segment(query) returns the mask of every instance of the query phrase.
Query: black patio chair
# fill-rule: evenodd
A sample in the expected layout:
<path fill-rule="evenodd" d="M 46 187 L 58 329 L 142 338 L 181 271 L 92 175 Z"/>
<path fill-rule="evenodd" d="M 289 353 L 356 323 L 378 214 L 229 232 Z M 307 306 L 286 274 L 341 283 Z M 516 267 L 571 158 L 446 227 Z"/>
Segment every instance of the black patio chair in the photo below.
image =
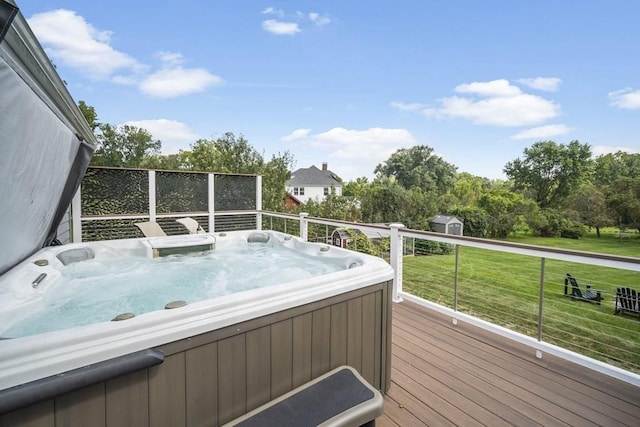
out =
<path fill-rule="evenodd" d="M 581 291 L 580 286 L 575 278 L 568 273 L 567 272 L 564 282 L 564 292 L 565 296 L 569 297 L 573 300 L 579 300 L 591 302 L 595 303 L 600 304 L 604 298 L 602 295 L 602 291 L 592 289 L 591 285 L 585 283 L 585 292 Z M 569 294 L 569 284 L 571 287 L 571 291 Z"/>
<path fill-rule="evenodd" d="M 640 315 L 640 294 L 635 289 L 622 287 L 617 289 L 616 293 L 615 310 L 614 314 L 618 314 L 622 312 L 626 312 Z"/>

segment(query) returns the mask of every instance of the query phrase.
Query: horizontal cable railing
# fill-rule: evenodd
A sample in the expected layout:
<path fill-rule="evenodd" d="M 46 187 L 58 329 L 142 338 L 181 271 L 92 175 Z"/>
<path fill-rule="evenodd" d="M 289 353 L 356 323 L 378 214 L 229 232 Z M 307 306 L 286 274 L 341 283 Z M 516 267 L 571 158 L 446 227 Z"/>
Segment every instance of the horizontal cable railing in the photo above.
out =
<path fill-rule="evenodd" d="M 416 298 L 433 303 L 454 316 L 469 316 L 522 335 L 527 342 L 545 344 L 548 352 L 555 346 L 636 374 L 640 373 L 640 314 L 614 314 L 617 287 L 635 287 L 640 291 L 640 258 L 583 252 L 461 236 L 456 236 L 399 228 L 403 251 L 400 270 L 402 274 L 396 281 L 399 297 Z M 338 229 L 372 231 L 383 237 L 393 235 L 391 227 L 368 225 L 301 216 L 263 212 L 262 227 L 300 235 L 300 228 L 309 233 L 308 240 L 332 243 L 331 234 Z M 583 295 L 588 289 L 601 292 L 602 301 L 582 299 L 573 294 L 571 284 L 564 285 L 567 273 L 576 278 Z"/>

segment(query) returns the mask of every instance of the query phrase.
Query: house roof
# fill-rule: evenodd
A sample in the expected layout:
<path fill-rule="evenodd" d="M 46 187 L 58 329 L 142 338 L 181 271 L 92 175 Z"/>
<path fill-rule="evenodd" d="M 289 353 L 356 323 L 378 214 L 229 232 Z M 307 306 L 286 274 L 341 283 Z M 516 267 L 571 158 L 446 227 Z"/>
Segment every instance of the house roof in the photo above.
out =
<path fill-rule="evenodd" d="M 321 186 L 325 187 L 334 186 L 341 186 L 338 175 L 329 170 L 321 170 L 314 165 L 308 168 L 302 168 L 298 169 L 291 174 L 291 178 L 284 184 L 287 186 Z"/>
<path fill-rule="evenodd" d="M 287 201 L 294 205 L 298 206 L 303 203 L 300 200 L 288 192 L 286 192 L 285 197 L 285 203 L 287 203 Z"/>
<path fill-rule="evenodd" d="M 434 223 L 441 224 L 458 223 L 462 223 L 460 220 L 453 216 L 439 215 L 437 215 L 429 222 Z"/>

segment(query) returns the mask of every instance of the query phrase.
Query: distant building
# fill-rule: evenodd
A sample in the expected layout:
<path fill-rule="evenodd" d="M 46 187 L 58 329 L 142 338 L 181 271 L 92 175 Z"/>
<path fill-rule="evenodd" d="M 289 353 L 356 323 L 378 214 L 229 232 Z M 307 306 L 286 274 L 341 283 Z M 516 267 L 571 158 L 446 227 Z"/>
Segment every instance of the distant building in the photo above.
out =
<path fill-rule="evenodd" d="M 284 202 L 285 207 L 288 208 L 293 208 L 300 205 L 301 203 L 299 199 L 298 199 L 288 192 L 286 192 Z"/>
<path fill-rule="evenodd" d="M 437 215 L 429 222 L 431 230 L 437 232 L 455 235 L 463 236 L 463 224 L 460 220 L 453 216 Z"/>
<path fill-rule="evenodd" d="M 324 162 L 321 170 L 314 166 L 298 169 L 291 174 L 291 178 L 285 183 L 285 188 L 287 192 L 297 200 L 303 203 L 313 199 L 320 201 L 330 194 L 333 187 L 336 195 L 342 195 L 342 185 L 337 175 L 328 169 L 328 164 Z"/>
<path fill-rule="evenodd" d="M 364 231 L 357 228 L 337 228 L 332 232 L 331 237 L 331 244 L 339 247 L 346 248 L 350 241 L 358 234 L 365 236 L 368 240 L 377 240 L 381 239 L 385 237 L 382 233 L 366 230 Z"/>

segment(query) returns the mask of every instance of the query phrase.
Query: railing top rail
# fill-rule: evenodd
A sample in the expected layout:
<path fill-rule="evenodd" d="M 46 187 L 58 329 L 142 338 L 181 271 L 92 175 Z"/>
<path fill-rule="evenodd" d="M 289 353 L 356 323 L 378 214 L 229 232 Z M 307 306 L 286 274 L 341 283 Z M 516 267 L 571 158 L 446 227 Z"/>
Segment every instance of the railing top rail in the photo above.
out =
<path fill-rule="evenodd" d="M 640 258 L 617 255 L 597 253 L 519 243 L 466 236 L 457 236 L 434 232 L 400 228 L 400 236 L 418 238 L 451 244 L 525 255 L 585 264 L 589 264 L 635 271 L 640 271 Z M 305 217 L 309 222 L 331 225 L 347 228 L 370 229 L 385 235 L 389 235 L 390 226 L 374 224 L 365 224 L 339 220 L 330 220 L 313 217 Z M 287 215 L 263 211 L 263 213 L 271 215 Z M 300 219 L 295 215 L 288 215 L 287 218 Z"/>
<path fill-rule="evenodd" d="M 385 225 L 370 224 L 362 223 L 356 223 L 347 221 L 327 219 L 323 218 L 306 216 L 305 219 L 310 222 L 318 224 L 329 225 L 344 228 L 350 228 L 370 231 L 379 233 L 383 236 L 388 236 L 390 228 Z M 300 219 L 299 215 L 274 212 L 272 211 L 263 211 L 260 213 L 267 215 L 282 218 L 296 220 Z"/>
<path fill-rule="evenodd" d="M 314 217 L 305 217 L 310 222 L 335 226 L 341 228 L 364 229 L 379 232 L 385 235 L 389 235 L 390 231 L 390 227 L 383 225 L 377 225 L 362 223 L 356 223 L 347 221 L 337 220 L 331 220 L 322 218 Z"/>
<path fill-rule="evenodd" d="M 299 220 L 299 216 L 294 214 L 289 214 L 276 212 L 272 211 L 263 210 L 259 212 L 261 213 L 270 216 L 282 218 L 295 220 Z"/>
<path fill-rule="evenodd" d="M 401 229 L 400 233 L 402 236 L 426 239 L 453 244 L 527 255 L 573 262 L 593 264 L 608 267 L 615 267 L 628 270 L 640 271 L 640 258 L 592 252 L 588 252 L 519 243 L 466 236 L 443 235 L 442 233 L 407 229 Z"/>

